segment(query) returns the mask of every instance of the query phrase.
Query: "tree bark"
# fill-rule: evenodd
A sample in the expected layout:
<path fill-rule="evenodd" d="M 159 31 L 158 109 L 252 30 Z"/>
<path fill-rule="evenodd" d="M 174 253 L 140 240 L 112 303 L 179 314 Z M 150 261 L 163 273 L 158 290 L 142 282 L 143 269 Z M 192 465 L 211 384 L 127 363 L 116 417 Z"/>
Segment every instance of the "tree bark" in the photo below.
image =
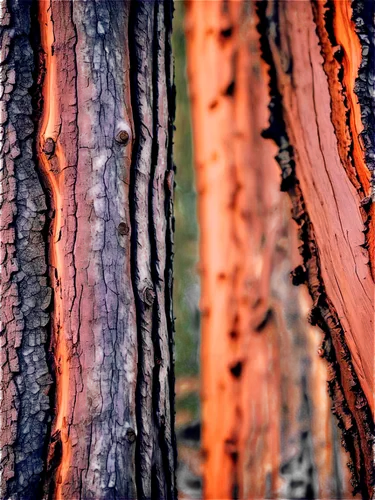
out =
<path fill-rule="evenodd" d="M 333 400 L 333 410 L 338 419 L 346 449 L 350 452 L 353 487 L 366 499 L 374 495 L 373 443 L 374 439 L 374 253 L 373 197 L 374 141 L 374 80 L 373 76 L 374 44 L 373 30 L 374 4 L 355 0 L 351 2 L 280 3 L 259 4 L 260 27 L 267 33 L 262 39 L 263 55 L 270 67 L 271 111 L 270 127 L 265 135 L 273 138 L 280 148 L 279 158 L 285 189 L 290 195 L 293 206 L 293 216 L 299 227 L 306 280 L 313 302 L 310 320 L 321 327 L 325 334 L 325 345 L 329 345 L 324 354 L 329 364 L 329 390 Z"/>
<path fill-rule="evenodd" d="M 374 287 L 368 261 L 374 251 L 360 246 L 365 244 L 364 229 L 370 248 L 373 240 L 366 213 L 370 203 L 361 209 L 361 198 L 369 194 L 370 148 L 365 160 L 360 145 L 361 116 L 354 93 L 355 79 L 361 59 L 360 42 L 350 19 L 350 2 L 338 2 L 327 10 L 324 2 L 202 2 L 193 0 L 187 3 L 187 39 L 200 224 L 200 263 L 202 286 L 202 407 L 205 498 L 349 498 L 351 494 L 345 462 L 349 462 L 352 485 L 366 498 L 371 495 L 373 422 L 371 417 L 373 386 L 373 331 Z M 334 66 L 331 22 L 348 46 L 342 48 L 347 65 Z M 326 388 L 326 379 L 348 456 L 340 446 L 340 438 L 330 414 L 330 403 Z M 293 289 L 288 274 L 291 269 L 294 284 L 307 282 L 312 300 L 308 299 L 303 288 Z M 274 155 L 282 169 L 281 190 L 289 193 L 293 206 L 280 191 L 279 169 Z M 297 224 L 301 257 L 298 257 L 296 224 L 288 222 L 291 210 Z M 322 337 L 314 325 L 319 325 L 324 333 Z M 312 326 L 306 321 L 308 307 Z M 264 138 L 274 138 L 277 146 Z M 317 97 L 314 109 L 313 91 Z"/>
<path fill-rule="evenodd" d="M 55 1 L 33 3 L 10 0 L 1 12 L 2 138 L 1 259 L 2 371 L 1 431 L 2 471 L 1 493 L 3 498 L 124 498 L 128 499 L 175 498 L 175 468 L 172 279 L 173 243 L 173 187 L 172 136 L 174 112 L 174 92 L 170 42 L 172 11 L 171 2 Z"/>

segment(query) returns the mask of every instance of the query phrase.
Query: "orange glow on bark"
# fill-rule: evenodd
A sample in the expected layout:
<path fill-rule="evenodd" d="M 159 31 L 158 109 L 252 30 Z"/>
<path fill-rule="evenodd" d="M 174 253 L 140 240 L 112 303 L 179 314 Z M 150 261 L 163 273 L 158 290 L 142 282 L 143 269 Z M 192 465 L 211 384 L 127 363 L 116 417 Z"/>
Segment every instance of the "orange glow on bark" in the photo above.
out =
<path fill-rule="evenodd" d="M 61 173 L 65 169 L 66 163 L 63 149 L 58 140 L 59 126 L 59 110 L 53 96 L 57 85 L 56 60 L 52 53 L 52 49 L 54 41 L 53 26 L 50 17 L 48 3 L 41 1 L 39 15 L 41 30 L 41 41 L 45 56 L 46 73 L 43 88 L 43 114 L 40 131 L 40 152 L 39 157 L 43 171 L 52 192 L 52 201 L 55 212 L 50 243 L 50 253 L 51 265 L 57 272 L 57 277 L 53 276 L 55 292 L 54 301 L 53 329 L 55 337 L 56 385 L 57 400 L 56 407 L 57 412 L 52 433 L 60 432 L 62 447 L 62 456 L 61 463 L 57 472 L 57 478 L 56 499 L 62 498 L 61 488 L 69 468 L 71 452 L 67 422 L 69 407 L 69 359 L 67 346 L 64 336 L 64 327 L 63 296 L 62 285 L 64 280 L 61 233 L 62 227 L 62 198 L 60 192 L 60 182 L 64 182 Z M 57 160 L 59 170 L 57 174 L 52 170 L 49 160 L 42 150 L 47 138 L 52 138 L 55 142 L 55 150 L 54 154 Z"/>
<path fill-rule="evenodd" d="M 343 59 L 344 72 L 343 76 L 343 80 L 345 87 L 350 111 L 350 128 L 352 132 L 353 145 L 353 149 L 352 153 L 355 166 L 366 196 L 370 196 L 370 172 L 365 163 L 365 159 L 363 149 L 359 135 L 363 129 L 361 118 L 361 111 L 357 96 L 354 91 L 355 82 L 358 75 L 358 71 L 362 58 L 362 53 L 360 41 L 355 31 L 355 27 L 352 19 L 352 10 L 349 2 L 344 2 L 341 0 L 335 0 L 335 19 L 334 23 L 335 37 L 343 49 L 344 54 Z M 375 240 L 375 229 L 374 224 L 370 224 L 367 238 L 370 261 L 372 272 L 374 274 Z M 374 204 L 370 210 L 369 216 L 373 221 L 375 216 Z"/>
<path fill-rule="evenodd" d="M 334 27 L 336 40 L 341 46 L 344 53 L 342 62 L 344 67 L 343 81 L 346 91 L 350 113 L 350 128 L 352 132 L 353 146 L 353 156 L 357 172 L 367 195 L 369 194 L 369 185 L 370 173 L 366 166 L 363 151 L 360 143 L 360 139 L 359 135 L 363 129 L 361 118 L 361 112 L 357 97 L 354 91 L 355 82 L 358 75 L 358 69 L 361 63 L 362 55 L 360 42 L 354 28 L 354 24 L 351 20 L 352 14 L 352 10 L 349 2 L 344 2 L 341 0 L 335 0 L 335 10 Z"/>

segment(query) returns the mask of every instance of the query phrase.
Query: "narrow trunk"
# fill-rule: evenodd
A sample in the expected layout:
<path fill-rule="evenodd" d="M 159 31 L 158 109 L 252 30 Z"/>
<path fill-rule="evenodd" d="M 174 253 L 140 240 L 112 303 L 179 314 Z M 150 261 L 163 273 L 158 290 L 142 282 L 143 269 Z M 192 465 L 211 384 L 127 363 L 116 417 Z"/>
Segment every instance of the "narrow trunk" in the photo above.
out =
<path fill-rule="evenodd" d="M 269 108 L 270 93 L 275 92 L 275 70 L 270 71 L 266 37 L 259 34 L 265 32 L 267 2 L 207 2 L 192 0 L 187 3 L 187 39 L 199 210 L 202 295 L 202 355 L 203 377 L 202 407 L 205 498 L 349 498 L 351 490 L 346 463 L 350 459 L 341 446 L 326 386 L 328 377 L 330 394 L 335 393 L 334 413 L 342 416 L 335 350 L 347 360 L 349 353 L 333 342 L 332 323 L 326 327 L 314 318 L 318 303 L 314 290 L 321 292 L 322 282 L 306 261 L 307 251 L 317 252 L 306 244 L 308 222 L 298 220 L 307 212 L 292 197 L 294 217 L 303 229 L 298 232 L 304 243 L 298 242 L 296 223 L 289 222 L 291 206 L 287 196 L 280 192 L 280 170 L 274 156 L 282 166 L 281 190 L 286 192 L 295 170 L 279 104 L 274 97 Z M 292 75 L 288 77 L 295 86 L 305 78 L 310 66 L 307 62 L 296 69 L 285 53 L 289 46 L 308 55 L 308 49 L 301 45 L 307 35 L 319 57 L 320 71 L 324 71 L 315 24 L 306 24 L 304 11 L 317 14 L 323 7 L 314 2 L 277 2 L 279 9 L 298 13 L 290 20 L 274 15 L 270 32 L 277 38 L 282 29 L 285 40 L 280 64 Z M 357 481 L 364 496 L 369 484 L 363 468 L 364 444 L 357 441 L 349 444 L 354 487 Z M 342 279 L 350 279 L 336 265 L 355 267 L 351 257 L 344 261 L 333 235 L 330 246 L 326 235 L 324 248 L 336 257 L 325 268 L 329 273 L 342 272 Z M 368 309 L 373 293 L 371 275 L 367 266 L 361 295 L 368 313 L 367 319 L 362 318 L 364 331 L 372 329 L 373 313 Z M 308 139 L 315 121 L 312 115 L 301 124 L 300 117 L 289 118 L 300 140 Z M 322 109 L 317 123 L 322 127 L 332 127 L 333 114 L 329 100 Z M 336 89 L 340 84 L 339 78 L 353 79 L 360 60 L 349 54 L 351 74 L 334 73 Z M 330 224 L 331 211 L 337 210 L 333 198 L 328 212 L 325 206 L 316 209 L 316 217 Z M 295 285 L 309 280 L 312 302 L 304 288 L 293 288 L 289 273 L 293 268 L 292 280 Z M 331 150 L 341 148 L 348 160 L 353 156 L 346 144 L 336 141 Z M 364 412 L 365 399 L 358 399 L 354 404 L 357 415 Z M 368 338 L 369 351 L 363 350 L 362 355 L 368 361 L 373 354 L 372 339 Z M 273 133 L 281 134 L 276 144 L 261 137 Z M 327 79 L 320 81 L 319 92 L 328 92 L 329 83 Z M 330 188 L 327 181 L 317 177 L 316 182 L 322 190 Z M 332 95 L 333 107 L 340 108 L 342 97 Z M 352 365 L 346 364 L 343 368 L 348 378 L 353 376 Z M 345 300 L 354 301 L 353 291 L 347 287 Z M 297 37 L 287 44 L 289 35 L 295 31 Z M 305 319 L 311 307 L 311 326 Z M 324 335 L 314 326 L 316 322 L 324 329 Z M 359 40 L 353 31 L 348 40 Z M 362 256 L 367 250 L 353 247 Z M 320 150 L 316 144 L 312 150 L 315 154 Z M 328 365 L 317 355 L 328 359 Z"/>
<path fill-rule="evenodd" d="M 324 331 L 323 355 L 328 361 L 329 371 L 328 388 L 333 401 L 333 411 L 342 430 L 343 442 L 351 457 L 352 485 L 365 498 L 372 497 L 374 482 L 373 452 L 374 430 L 374 250 L 373 200 L 374 138 L 374 78 L 373 73 L 374 51 L 374 3 L 355 0 L 351 2 L 259 2 L 259 11 L 263 56 L 269 67 L 271 99 L 270 110 L 270 126 L 264 135 L 273 139 L 279 147 L 279 161 L 282 171 L 284 189 L 291 197 L 293 208 L 293 218 L 297 222 L 302 243 L 300 249 L 304 264 L 305 277 L 313 302 L 310 319 Z"/>
<path fill-rule="evenodd" d="M 175 468 L 172 292 L 173 190 L 172 135 L 174 108 L 170 44 L 172 8 L 170 2 L 59 1 L 27 3 L 11 0 L 1 14 L 2 86 L 2 143 L 1 258 L 2 369 L 1 438 L 3 472 L 1 489 L 3 497 L 22 498 L 175 498 L 174 472 Z"/>

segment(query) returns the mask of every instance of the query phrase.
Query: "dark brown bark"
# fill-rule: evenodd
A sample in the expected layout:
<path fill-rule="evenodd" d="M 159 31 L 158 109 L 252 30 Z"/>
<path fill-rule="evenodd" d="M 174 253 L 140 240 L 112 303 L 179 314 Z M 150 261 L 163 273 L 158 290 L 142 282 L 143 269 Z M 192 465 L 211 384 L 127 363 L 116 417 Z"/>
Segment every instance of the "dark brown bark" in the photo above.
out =
<path fill-rule="evenodd" d="M 1 227 L 2 401 L 1 406 L 2 496 L 16 498 L 175 498 L 175 469 L 172 282 L 173 238 L 173 187 L 172 138 L 174 107 L 170 41 L 172 10 L 171 2 L 63 1 L 29 3 L 10 0 L 1 19 L 2 85 L 3 162 Z"/>
<path fill-rule="evenodd" d="M 329 363 L 329 391 L 333 401 L 333 410 L 342 431 L 343 444 L 351 456 L 350 467 L 354 489 L 367 498 L 372 497 L 374 484 L 373 452 L 374 432 L 374 334 L 373 223 L 372 219 L 373 127 L 373 3 L 357 1 L 351 2 L 271 2 L 258 2 L 263 57 L 269 66 L 271 105 L 270 127 L 263 135 L 274 140 L 280 148 L 278 158 L 282 171 L 282 188 L 289 193 L 293 206 L 293 217 L 298 225 L 306 280 L 313 302 L 310 320 L 321 327 L 325 334 L 322 353 Z M 335 46 L 335 38 L 340 39 L 340 46 Z M 360 63 L 359 78 L 355 80 Z M 340 63 L 333 59 L 332 53 Z"/>

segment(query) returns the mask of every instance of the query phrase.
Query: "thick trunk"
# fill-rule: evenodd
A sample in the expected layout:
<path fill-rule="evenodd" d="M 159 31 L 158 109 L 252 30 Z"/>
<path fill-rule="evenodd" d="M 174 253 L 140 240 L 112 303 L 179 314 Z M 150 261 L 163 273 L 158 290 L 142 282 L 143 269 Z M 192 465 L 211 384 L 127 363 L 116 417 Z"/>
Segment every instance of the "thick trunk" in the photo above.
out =
<path fill-rule="evenodd" d="M 282 169 L 283 187 L 290 195 L 293 206 L 293 216 L 299 227 L 306 282 L 313 300 L 311 322 L 320 326 L 325 334 L 324 353 L 329 365 L 329 390 L 333 400 L 333 409 L 342 430 L 344 444 L 350 453 L 354 487 L 365 497 L 372 497 L 374 480 L 373 454 L 374 426 L 373 422 L 374 402 L 374 235 L 371 173 L 374 167 L 374 105 L 374 39 L 373 35 L 374 5 L 371 1 L 335 2 L 272 2 L 259 4 L 263 56 L 269 66 L 271 97 L 270 126 L 264 135 L 274 139 L 279 147 L 279 162 Z"/>
<path fill-rule="evenodd" d="M 56 1 L 33 4 L 11 0 L 2 14 L 1 50 L 2 54 L 2 156 L 1 271 L 2 357 L 2 496 L 16 498 L 47 496 L 59 498 L 174 498 L 175 443 L 174 428 L 172 275 L 173 191 L 172 135 L 174 104 L 170 47 L 171 9 L 170 2 Z"/>
<path fill-rule="evenodd" d="M 344 466 L 349 458 L 341 447 L 326 388 L 327 377 L 336 414 L 351 456 L 354 483 L 366 497 L 370 482 L 370 449 L 362 438 L 371 436 L 369 407 L 359 385 L 370 399 L 372 381 L 373 329 L 373 281 L 366 263 L 369 253 L 358 245 L 365 243 L 359 198 L 354 189 L 335 195 L 344 202 L 338 206 L 328 178 L 319 173 L 317 162 L 324 167 L 324 153 L 336 169 L 337 189 L 348 180 L 346 171 L 357 171 L 354 163 L 362 154 L 357 145 L 348 149 L 347 139 L 352 121 L 343 127 L 341 117 L 351 117 L 344 108 L 339 77 L 353 86 L 359 60 L 352 54 L 346 55 L 351 66 L 342 73 L 331 68 L 333 83 L 324 75 L 323 44 L 315 32 L 326 28 L 318 19 L 324 7 L 317 2 L 277 2 L 280 11 L 295 17 L 266 17 L 267 2 L 206 2 L 191 0 L 187 5 L 187 38 L 201 237 L 203 401 L 202 406 L 205 498 L 350 498 L 349 474 Z M 305 182 L 305 190 L 321 190 L 322 195 L 311 196 L 312 222 L 308 217 L 295 176 L 301 156 L 308 154 L 314 155 L 314 168 Z M 319 85 L 320 106 L 319 115 L 308 114 L 313 83 L 305 81 L 313 64 L 321 74 Z M 319 126 L 325 141 L 333 129 L 332 123 L 343 128 L 342 137 L 319 150 L 319 142 L 311 143 Z M 289 124 L 299 141 L 298 157 L 290 158 L 293 142 L 287 134 L 280 100 L 285 97 Z M 291 194 L 294 218 L 299 226 L 301 260 L 298 256 L 297 227 L 290 219 L 290 201 L 280 190 L 280 175 L 275 156 L 282 167 L 281 189 Z M 272 46 L 279 63 L 276 69 L 268 46 L 271 35 L 284 37 L 281 56 L 277 44 Z M 303 288 L 293 288 L 288 275 L 294 267 L 293 283 L 308 281 L 313 303 Z M 311 321 L 324 329 L 325 337 L 305 320 L 308 308 L 312 308 Z M 364 191 L 368 195 L 368 174 L 363 159 L 357 174 L 367 179 Z M 312 239 L 312 223 L 319 226 L 321 248 Z M 293 49 L 306 59 L 297 66 L 288 55 Z M 298 106 L 291 104 L 299 87 L 301 116 L 293 115 Z M 277 91 L 276 72 L 283 69 L 284 87 Z M 355 374 L 362 360 L 362 377 L 352 392 Z M 339 300 L 340 310 L 332 316 L 340 285 L 344 296 Z M 337 329 L 338 315 L 345 320 L 345 334 Z M 355 46 L 359 38 L 350 31 L 346 39 Z M 261 135 L 276 135 L 277 147 Z M 322 276 L 318 259 L 327 255 Z M 310 65 L 307 42 L 315 54 Z M 345 16 L 345 2 L 339 2 L 341 15 Z M 354 315 L 354 300 L 361 311 Z M 324 289 L 329 276 L 332 289 Z M 336 222 L 340 215 L 345 231 Z M 328 364 L 321 360 L 316 351 L 328 360 Z M 355 265 L 350 249 L 357 256 Z M 315 318 L 318 311 L 325 320 Z M 352 350 L 353 364 L 347 346 Z M 340 283 L 335 285 L 335 272 Z"/>

